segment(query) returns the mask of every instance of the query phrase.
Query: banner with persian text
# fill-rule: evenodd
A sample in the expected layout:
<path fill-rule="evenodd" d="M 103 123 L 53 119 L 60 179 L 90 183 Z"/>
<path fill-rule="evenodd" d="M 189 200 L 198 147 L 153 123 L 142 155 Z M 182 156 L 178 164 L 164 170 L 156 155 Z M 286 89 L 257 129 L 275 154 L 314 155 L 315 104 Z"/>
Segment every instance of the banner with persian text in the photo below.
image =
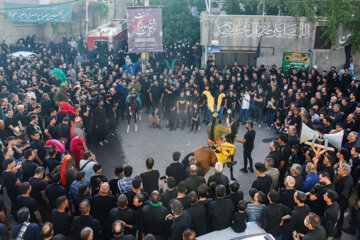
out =
<path fill-rule="evenodd" d="M 6 16 L 8 21 L 11 22 L 36 23 L 62 22 L 71 22 L 72 18 L 73 6 L 72 4 L 61 4 L 50 6 L 52 5 L 36 5 L 22 4 L 8 3 L 4 3 L 6 11 Z"/>
<path fill-rule="evenodd" d="M 298 70 L 300 70 L 303 65 L 308 72 L 310 68 L 310 60 L 311 54 L 309 53 L 288 52 L 284 52 L 283 55 L 282 68 L 283 66 L 283 72 L 287 73 L 291 67 L 293 67 Z"/>
<path fill-rule="evenodd" d="M 163 51 L 163 47 L 162 16 L 162 7 L 127 7 L 127 24 L 128 28 L 127 32 L 128 36 L 128 50 L 130 53 L 153 52 L 158 52 Z"/>

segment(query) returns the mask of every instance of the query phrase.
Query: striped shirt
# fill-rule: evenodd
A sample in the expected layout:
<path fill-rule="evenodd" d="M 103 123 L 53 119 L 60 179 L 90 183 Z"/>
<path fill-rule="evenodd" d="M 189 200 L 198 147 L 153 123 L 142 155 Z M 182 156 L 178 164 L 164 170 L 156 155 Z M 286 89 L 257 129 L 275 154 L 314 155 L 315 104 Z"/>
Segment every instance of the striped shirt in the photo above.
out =
<path fill-rule="evenodd" d="M 125 178 L 121 178 L 117 183 L 119 190 L 121 194 L 125 194 L 130 191 L 132 190 L 132 178 L 130 177 L 123 177 Z"/>
<path fill-rule="evenodd" d="M 264 204 L 258 205 L 257 205 L 253 203 L 249 203 L 247 206 L 246 212 L 248 216 L 248 221 L 251 222 L 261 222 L 261 214 L 265 206 Z"/>

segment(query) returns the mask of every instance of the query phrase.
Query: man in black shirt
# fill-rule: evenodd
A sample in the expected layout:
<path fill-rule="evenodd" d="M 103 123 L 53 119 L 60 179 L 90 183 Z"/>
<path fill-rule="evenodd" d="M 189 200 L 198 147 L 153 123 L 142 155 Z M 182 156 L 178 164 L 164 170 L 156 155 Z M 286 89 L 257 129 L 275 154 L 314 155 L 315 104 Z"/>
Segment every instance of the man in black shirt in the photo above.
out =
<path fill-rule="evenodd" d="M 31 138 L 32 140 L 30 146 L 30 148 L 34 150 L 34 156 L 31 157 L 36 160 L 39 165 L 43 165 L 45 161 L 46 154 L 46 150 L 44 146 L 44 142 L 40 140 L 40 135 L 38 132 L 34 132 L 31 134 Z"/>
<path fill-rule="evenodd" d="M 107 239 L 111 236 L 109 236 L 110 228 L 111 225 L 108 224 L 108 214 L 111 209 L 116 206 L 116 200 L 114 196 L 110 194 L 110 188 L 107 182 L 101 184 L 100 188 L 99 193 L 94 196 L 93 199 L 93 204 L 92 213 L 94 217 L 100 221 L 102 227 L 103 233 L 103 239 Z"/>
<path fill-rule="evenodd" d="M 110 239 L 113 240 L 135 240 L 136 238 L 132 235 L 125 235 L 124 233 L 124 229 L 125 227 L 123 222 L 119 220 L 116 220 L 112 225 L 112 231 L 114 238 Z"/>
<path fill-rule="evenodd" d="M 30 117 L 30 121 L 28 125 L 26 127 L 26 132 L 28 136 L 29 139 L 31 139 L 31 134 L 35 132 L 38 132 L 41 136 L 42 134 L 42 133 L 41 129 L 38 124 L 38 116 L 35 114 L 31 114 Z"/>
<path fill-rule="evenodd" d="M 265 103 L 265 95 L 263 92 L 263 88 L 261 87 L 259 87 L 255 94 L 253 100 L 254 98 L 256 110 L 256 114 L 258 125 L 259 123 L 258 127 L 261 128 L 261 126 L 263 119 L 263 114 Z"/>
<path fill-rule="evenodd" d="M 45 216 L 47 211 L 47 208 L 46 203 L 48 203 L 48 201 L 45 194 L 45 189 L 46 185 L 42 178 L 43 178 L 44 171 L 44 167 L 36 167 L 34 176 L 29 178 L 29 182 L 31 186 L 32 190 L 30 194 L 30 196 L 34 198 L 36 201 L 39 207 L 41 214 Z"/>
<path fill-rule="evenodd" d="M 235 140 L 236 142 L 243 143 L 243 154 L 244 166 L 241 170 L 242 172 L 247 173 L 247 165 L 249 159 L 250 168 L 249 166 L 249 171 L 253 171 L 253 161 L 251 155 L 252 151 L 254 147 L 254 142 L 256 133 L 254 129 L 253 131 L 253 122 L 251 121 L 247 121 L 246 125 L 247 131 L 244 136 L 244 138 L 240 140 L 236 139 Z"/>
<path fill-rule="evenodd" d="M 190 175 L 184 182 L 187 184 L 188 192 L 192 191 L 196 191 L 200 184 L 202 183 L 206 183 L 205 179 L 203 176 L 199 176 L 197 175 L 198 169 L 196 165 L 191 165 L 190 168 Z"/>
<path fill-rule="evenodd" d="M 298 233 L 304 234 L 307 232 L 307 228 L 304 224 L 304 220 L 306 217 L 310 212 L 310 208 L 305 202 L 307 199 L 306 194 L 302 192 L 298 191 L 294 193 L 294 200 L 297 206 L 295 206 L 295 207 L 291 214 L 291 218 L 289 222 L 284 226 L 285 232 L 283 240 L 284 239 L 291 239 L 291 237 L 294 231 Z"/>
<path fill-rule="evenodd" d="M 52 213 L 51 214 L 51 222 L 53 223 L 54 231 L 55 234 L 62 234 L 68 238 L 72 237 L 72 227 L 71 225 L 73 220 L 73 216 L 66 212 L 66 209 L 69 208 L 69 204 L 67 199 L 66 196 L 60 196 L 55 200 L 56 209 L 53 209 Z"/>
<path fill-rule="evenodd" d="M 321 222 L 319 216 L 318 216 L 314 213 L 310 212 L 306 217 L 304 222 L 309 231 L 304 235 L 305 234 L 298 234 L 298 235 L 295 239 L 297 240 L 301 236 L 303 240 L 326 240 L 327 238 L 325 229 L 321 226 Z"/>
<path fill-rule="evenodd" d="M 35 154 L 34 150 L 30 149 L 28 149 L 24 152 L 24 156 L 25 160 L 22 164 L 23 177 L 23 181 L 26 181 L 35 174 L 35 171 L 38 166 L 39 165 L 34 162 Z"/>
<path fill-rule="evenodd" d="M 335 185 L 335 189 L 339 196 L 337 200 L 339 204 L 341 212 L 340 214 L 340 218 L 337 225 L 337 229 L 336 236 L 340 236 L 341 234 L 342 227 L 344 220 L 344 215 L 345 211 L 348 207 L 348 202 L 353 190 L 353 180 L 350 174 L 351 172 L 351 167 L 347 164 L 344 164 L 344 163 L 339 166 L 338 171 L 339 176 L 340 174 L 340 179 Z"/>
<path fill-rule="evenodd" d="M 233 201 L 234 206 L 238 207 L 237 206 L 240 200 L 243 200 L 243 192 L 241 191 L 239 191 L 240 185 L 236 180 L 234 180 L 230 182 L 229 188 L 230 192 L 226 197 L 227 198 Z"/>
<path fill-rule="evenodd" d="M 271 189 L 268 194 L 267 197 L 269 201 L 269 205 L 262 211 L 261 218 L 261 225 L 264 230 L 268 233 L 272 234 L 275 238 L 282 236 L 282 228 L 283 224 L 281 224 L 284 220 L 286 215 L 290 216 L 292 210 L 284 205 L 280 203 L 277 203 L 278 197 L 278 192 L 273 189 Z"/>
<path fill-rule="evenodd" d="M 174 152 L 173 155 L 173 161 L 166 169 L 166 176 L 169 177 L 174 177 L 176 181 L 176 185 L 181 181 L 185 179 L 185 168 L 183 164 L 179 162 L 181 154 L 179 153 L 181 152 Z"/>
<path fill-rule="evenodd" d="M 104 99 L 99 97 L 97 106 L 95 109 L 93 113 L 93 123 L 95 128 L 95 132 L 96 138 L 95 138 L 100 146 L 103 146 L 103 143 L 108 143 L 108 142 L 105 137 L 106 137 L 106 127 L 108 122 L 106 116 L 106 111 L 104 105 Z"/>
<path fill-rule="evenodd" d="M 323 198 L 326 203 L 326 209 L 324 213 L 324 217 L 322 219 L 322 225 L 325 229 L 326 231 L 326 235 L 329 237 L 334 237 L 335 235 L 336 225 L 339 219 L 340 215 L 340 209 L 339 205 L 336 201 L 337 197 L 338 199 L 338 194 L 334 191 L 329 189 L 324 193 Z"/>
<path fill-rule="evenodd" d="M 169 215 L 167 216 L 167 220 L 172 220 L 173 222 L 170 228 L 170 240 L 181 240 L 182 238 L 182 234 L 186 229 L 191 228 L 192 221 L 191 217 L 189 213 L 185 211 L 184 213 L 183 208 L 183 207 L 180 201 L 176 200 L 174 200 L 171 204 L 171 208 L 173 215 Z"/>
<path fill-rule="evenodd" d="M 224 166 L 221 162 L 217 162 L 215 165 L 215 174 L 209 177 L 208 181 L 208 185 L 212 182 L 216 182 L 218 186 L 219 185 L 221 184 L 224 185 L 228 191 L 229 184 L 229 180 L 227 176 L 223 174 L 223 166 Z"/>
<path fill-rule="evenodd" d="M 159 84 L 157 80 L 155 79 L 149 93 L 150 100 L 152 104 L 153 108 L 157 108 L 160 106 L 158 106 L 162 101 L 164 96 L 163 89 Z"/>
<path fill-rule="evenodd" d="M 151 201 L 149 205 L 145 205 L 143 208 L 141 219 L 141 224 L 143 227 L 143 234 L 145 235 L 149 233 L 153 234 L 156 238 L 158 240 L 167 240 L 168 232 L 168 224 L 165 219 L 168 213 L 167 209 L 161 205 L 160 200 L 160 195 L 158 191 L 154 191 L 151 195 L 150 199 Z"/>
<path fill-rule="evenodd" d="M 196 192 L 193 191 L 189 193 L 188 198 L 190 206 L 186 211 L 190 214 L 191 218 L 191 224 L 192 222 L 191 229 L 192 229 L 196 232 L 196 236 L 200 236 L 206 234 L 207 232 L 207 222 L 206 209 L 204 205 L 198 202 L 198 198 Z"/>
<path fill-rule="evenodd" d="M 85 199 L 80 203 L 79 208 L 81 215 L 74 218 L 72 222 L 72 226 L 74 230 L 74 235 L 76 239 L 79 239 L 80 235 L 80 233 L 85 227 L 89 227 L 93 230 L 94 234 L 94 239 L 101 239 L 100 237 L 101 231 L 102 233 L 100 221 L 90 215 L 90 204 L 89 200 Z"/>
<path fill-rule="evenodd" d="M 266 172 L 266 168 L 264 164 L 259 162 L 255 164 L 256 174 L 259 176 L 254 181 L 251 187 L 254 188 L 258 189 L 258 190 L 263 192 L 264 194 L 268 194 L 272 181 L 272 180 L 271 176 L 267 175 Z"/>
<path fill-rule="evenodd" d="M 274 167 L 279 169 L 281 160 L 281 154 L 279 150 L 280 150 L 281 146 L 279 142 L 280 141 L 274 140 L 269 144 L 270 152 L 267 156 L 266 158 L 270 158 L 274 159 L 275 164 Z M 284 165 L 285 167 L 285 163 L 284 161 Z"/>
<path fill-rule="evenodd" d="M 53 148 L 50 148 L 49 153 L 49 157 L 51 157 L 47 159 L 47 166 L 49 170 L 50 174 L 56 167 L 56 166 L 60 165 L 60 162 L 57 157 L 58 153 L 55 147 L 51 147 Z"/>
<path fill-rule="evenodd" d="M 216 196 L 216 200 L 215 200 L 209 204 L 207 213 L 210 226 L 208 227 L 212 230 L 210 231 L 215 231 L 224 229 L 230 226 L 231 222 L 231 218 L 234 211 L 234 209 L 233 202 L 229 199 L 225 199 L 226 194 L 226 190 L 225 186 L 219 184 L 216 188 L 215 192 Z"/>
<path fill-rule="evenodd" d="M 169 211 L 171 211 L 171 208 L 170 208 L 172 201 L 176 200 L 175 199 L 180 201 L 182 204 L 184 209 L 186 210 L 189 206 L 189 204 L 188 199 L 186 194 L 188 190 L 187 183 L 186 185 L 185 181 L 181 181 L 178 185 L 177 189 L 178 191 L 177 197 L 171 200 L 170 199 L 169 206 Z"/>
<path fill-rule="evenodd" d="M 20 194 L 17 187 L 21 184 L 19 180 L 14 172 L 17 172 L 20 167 L 21 169 L 21 164 L 15 165 L 15 161 L 13 157 L 9 159 L 5 159 L 5 164 L 6 170 L 2 172 L 3 183 L 9 197 L 11 201 L 11 212 L 15 217 L 18 207 L 17 209 L 17 204 L 16 199 L 17 201 L 17 196 Z"/>
<path fill-rule="evenodd" d="M 278 202 L 283 204 L 288 207 L 292 209 L 295 207 L 294 194 L 296 191 L 294 187 L 295 185 L 295 179 L 291 176 L 287 176 L 284 182 L 285 188 L 280 190 Z"/>
<path fill-rule="evenodd" d="M 111 194 L 116 198 L 120 195 L 120 191 L 117 185 L 117 182 L 123 177 L 124 173 L 123 167 L 116 167 L 115 170 L 114 175 L 115 173 L 115 177 L 109 181 L 110 191 L 111 189 Z"/>
<path fill-rule="evenodd" d="M 178 194 L 178 190 L 176 188 L 176 182 L 175 178 L 170 176 L 171 177 L 168 177 L 166 181 L 167 185 L 167 190 L 161 194 L 161 199 L 162 205 L 168 209 L 170 209 L 169 203 L 172 199 L 176 198 Z"/>
<path fill-rule="evenodd" d="M 64 117 L 61 123 L 55 127 L 54 134 L 54 138 L 59 140 L 65 145 L 66 149 L 70 149 L 70 140 L 71 142 L 70 129 L 71 131 L 69 124 L 70 120 L 69 117 Z"/>
<path fill-rule="evenodd" d="M 17 197 L 17 204 L 19 208 L 26 207 L 29 209 L 30 213 L 30 221 L 42 224 L 42 218 L 35 200 L 30 195 L 31 190 L 31 186 L 29 182 L 24 182 L 19 185 L 19 192 L 22 194 Z"/>
<path fill-rule="evenodd" d="M 138 194 L 142 194 L 145 202 L 146 201 L 149 199 L 149 195 L 142 189 L 141 188 L 142 178 L 138 175 L 132 179 L 132 189 L 126 193 L 128 203 L 128 207 L 130 208 L 134 208 L 134 197 Z"/>
<path fill-rule="evenodd" d="M 327 172 L 321 172 L 319 176 L 320 181 L 321 185 L 320 186 L 316 185 L 314 187 L 311 191 L 311 193 L 309 199 L 310 200 L 309 205 L 314 213 L 315 213 L 321 217 L 323 217 L 324 212 L 326 207 L 326 203 L 324 200 L 323 195 L 329 190 L 335 190 L 335 186 L 334 185 L 331 181 L 330 176 Z"/>
<path fill-rule="evenodd" d="M 143 173 L 140 174 L 140 176 L 142 180 L 143 187 L 148 194 L 150 195 L 154 190 L 159 191 L 159 185 L 162 190 L 163 188 L 163 184 L 160 179 L 160 174 L 158 170 L 154 170 L 152 169 L 154 164 L 154 159 L 150 157 L 146 159 L 146 165 L 147 171 Z"/>
<path fill-rule="evenodd" d="M 125 227 L 124 225 L 125 234 L 131 234 L 135 236 L 137 231 L 136 226 L 135 210 L 128 208 L 128 200 L 125 194 L 121 194 L 118 198 L 117 205 L 117 207 L 112 208 L 109 212 L 108 216 L 108 220 L 107 224 L 111 226 L 116 220 L 120 220 L 124 222 Z"/>
<path fill-rule="evenodd" d="M 66 191 L 64 187 L 61 184 L 61 174 L 59 173 L 57 173 L 52 176 L 52 183 L 46 186 L 45 191 L 46 196 L 48 199 L 51 207 L 54 208 L 55 208 L 55 202 L 58 197 L 66 195 Z"/>

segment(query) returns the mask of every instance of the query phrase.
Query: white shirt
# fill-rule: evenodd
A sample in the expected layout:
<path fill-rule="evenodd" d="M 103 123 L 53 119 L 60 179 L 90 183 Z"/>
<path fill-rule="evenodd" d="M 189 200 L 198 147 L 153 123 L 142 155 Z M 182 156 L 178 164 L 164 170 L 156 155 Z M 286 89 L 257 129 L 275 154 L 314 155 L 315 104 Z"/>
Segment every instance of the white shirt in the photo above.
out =
<path fill-rule="evenodd" d="M 250 101 L 250 96 L 249 94 L 245 94 L 242 101 L 241 109 L 249 109 Z"/>

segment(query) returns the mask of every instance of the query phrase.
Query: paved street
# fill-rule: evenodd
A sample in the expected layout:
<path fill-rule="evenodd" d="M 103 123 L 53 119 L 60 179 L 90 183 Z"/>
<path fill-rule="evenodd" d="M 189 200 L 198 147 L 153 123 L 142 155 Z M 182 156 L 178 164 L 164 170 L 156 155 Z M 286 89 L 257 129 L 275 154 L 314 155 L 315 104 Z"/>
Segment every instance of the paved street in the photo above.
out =
<path fill-rule="evenodd" d="M 203 125 L 200 131 L 196 133 L 189 133 L 187 128 L 183 130 L 170 131 L 164 127 L 161 129 L 154 129 L 149 127 L 147 117 L 143 113 L 142 120 L 138 125 L 138 132 L 134 134 L 134 129 L 133 125 L 129 134 L 125 134 L 127 123 L 125 120 L 121 122 L 117 131 L 119 139 L 112 138 L 110 143 L 102 147 L 97 147 L 95 151 L 98 160 L 103 166 L 103 172 L 108 176 L 113 176 L 114 167 L 118 165 L 131 165 L 134 169 L 134 175 L 139 174 L 145 171 L 145 161 L 147 157 L 153 157 L 155 161 L 154 169 L 159 170 L 161 175 L 165 174 L 165 169 L 172 160 L 172 153 L 175 151 L 180 151 L 183 157 L 194 149 L 201 145 L 205 145 L 207 141 L 207 135 L 205 129 L 205 125 Z M 255 126 L 256 133 L 255 146 L 252 156 L 255 162 L 263 161 L 269 151 L 268 144 L 271 138 L 277 137 L 264 126 L 260 129 Z M 247 192 L 256 176 L 256 173 L 251 173 L 245 174 L 239 171 L 242 166 L 242 144 L 236 143 L 236 154 L 235 159 L 239 162 L 234 168 L 234 177 L 240 182 L 241 190 Z M 246 131 L 245 126 L 241 125 L 239 129 L 238 138 L 242 138 Z M 230 179 L 230 172 L 228 168 L 225 168 L 225 173 Z M 213 168 L 207 174 L 206 178 L 215 172 Z M 162 126 L 165 126 L 165 121 L 162 121 Z"/>

